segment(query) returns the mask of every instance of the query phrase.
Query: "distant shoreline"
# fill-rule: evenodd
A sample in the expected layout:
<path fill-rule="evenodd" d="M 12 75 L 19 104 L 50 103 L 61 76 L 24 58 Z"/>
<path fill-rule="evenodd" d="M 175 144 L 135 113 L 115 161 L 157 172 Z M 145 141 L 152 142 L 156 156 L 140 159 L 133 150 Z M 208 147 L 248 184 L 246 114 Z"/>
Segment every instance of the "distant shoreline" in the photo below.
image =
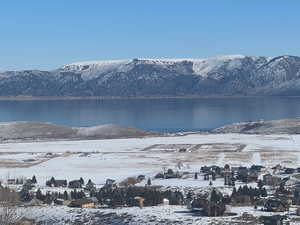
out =
<path fill-rule="evenodd" d="M 278 97 L 295 98 L 299 98 L 300 96 L 286 96 L 264 95 L 246 95 L 248 96 L 242 95 L 227 96 L 225 95 L 210 95 L 208 96 L 150 96 L 128 97 L 121 97 L 113 96 L 109 97 L 103 96 L 86 96 L 88 97 L 80 96 L 27 96 L 0 96 L 0 101 L 10 101 L 8 100 L 19 101 L 27 100 L 31 101 L 36 100 L 36 101 L 41 100 L 118 100 L 129 99 L 127 100 L 133 99 L 131 100 L 148 99 L 223 99 L 244 98 L 271 98 Z"/>

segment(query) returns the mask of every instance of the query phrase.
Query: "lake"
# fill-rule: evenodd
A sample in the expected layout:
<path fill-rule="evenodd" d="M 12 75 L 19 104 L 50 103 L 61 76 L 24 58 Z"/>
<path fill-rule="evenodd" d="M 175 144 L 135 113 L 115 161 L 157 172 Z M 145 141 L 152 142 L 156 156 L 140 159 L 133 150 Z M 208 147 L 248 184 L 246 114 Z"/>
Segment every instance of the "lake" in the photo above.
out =
<path fill-rule="evenodd" d="M 295 117 L 300 117 L 300 97 L 248 97 L 244 98 L 209 98 L 195 99 L 191 98 L 187 99 L 180 98 L 174 99 L 103 99 L 57 100 L 0 100 L 0 121 L 4 122 L 9 121 L 41 121 L 54 123 L 63 125 L 80 126 L 87 126 L 105 124 L 114 124 L 135 127 L 148 130 L 176 132 L 174 131 L 182 131 L 207 130 L 235 122 L 261 120 L 262 119 L 266 120 Z"/>

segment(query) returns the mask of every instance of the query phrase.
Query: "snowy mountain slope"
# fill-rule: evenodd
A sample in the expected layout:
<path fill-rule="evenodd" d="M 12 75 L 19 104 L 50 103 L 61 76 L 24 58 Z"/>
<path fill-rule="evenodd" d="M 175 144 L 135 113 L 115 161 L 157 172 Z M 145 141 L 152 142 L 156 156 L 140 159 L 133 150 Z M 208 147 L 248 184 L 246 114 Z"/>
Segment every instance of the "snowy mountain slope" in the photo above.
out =
<path fill-rule="evenodd" d="M 52 71 L 38 71 L 34 70 L 18 71 L 9 71 L 0 73 L 0 96 L 17 96 L 21 95 L 32 96 L 93 96 L 112 97 L 171 96 L 236 95 L 300 95 L 300 57 L 292 56 L 280 56 L 272 58 L 268 57 L 233 55 L 227 55 L 212 58 L 202 59 L 147 59 L 115 60 L 83 62 L 72 63 Z"/>

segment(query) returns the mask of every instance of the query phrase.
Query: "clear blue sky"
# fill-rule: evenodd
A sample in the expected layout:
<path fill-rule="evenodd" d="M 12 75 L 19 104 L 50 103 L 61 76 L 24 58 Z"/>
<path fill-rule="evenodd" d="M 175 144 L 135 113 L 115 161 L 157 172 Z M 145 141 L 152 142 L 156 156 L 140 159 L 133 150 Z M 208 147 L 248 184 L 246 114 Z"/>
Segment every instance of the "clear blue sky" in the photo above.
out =
<path fill-rule="evenodd" d="M 300 0 L 281 1 L 277 0 L 189 0 L 185 1 L 181 0 L 88 0 L 10 0 L 1 2 L 0 11 L 0 70 L 13 69 L 51 69 L 73 61 L 146 57 L 158 57 L 162 58 L 187 57 L 199 58 L 227 54 L 238 54 L 271 56 L 287 54 L 300 55 Z"/>

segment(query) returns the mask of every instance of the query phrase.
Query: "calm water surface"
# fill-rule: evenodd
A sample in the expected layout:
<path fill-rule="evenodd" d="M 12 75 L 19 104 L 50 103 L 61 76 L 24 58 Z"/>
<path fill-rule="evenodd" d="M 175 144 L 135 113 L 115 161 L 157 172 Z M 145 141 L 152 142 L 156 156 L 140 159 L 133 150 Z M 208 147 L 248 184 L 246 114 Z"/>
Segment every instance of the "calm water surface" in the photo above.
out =
<path fill-rule="evenodd" d="M 0 101 L 0 121 L 4 122 L 9 121 L 41 121 L 74 126 L 87 126 L 103 124 L 115 124 L 140 128 L 149 130 L 166 131 L 179 131 L 202 130 L 212 129 L 224 125 L 236 122 L 245 121 L 252 121 L 262 119 L 266 120 L 300 116 L 300 98 L 296 97 L 256 97 L 254 98 L 236 98 L 202 99 L 133 99 L 97 100 L 93 99 L 89 100 L 35 100 L 31 101 L 9 100 L 4 100 Z"/>

